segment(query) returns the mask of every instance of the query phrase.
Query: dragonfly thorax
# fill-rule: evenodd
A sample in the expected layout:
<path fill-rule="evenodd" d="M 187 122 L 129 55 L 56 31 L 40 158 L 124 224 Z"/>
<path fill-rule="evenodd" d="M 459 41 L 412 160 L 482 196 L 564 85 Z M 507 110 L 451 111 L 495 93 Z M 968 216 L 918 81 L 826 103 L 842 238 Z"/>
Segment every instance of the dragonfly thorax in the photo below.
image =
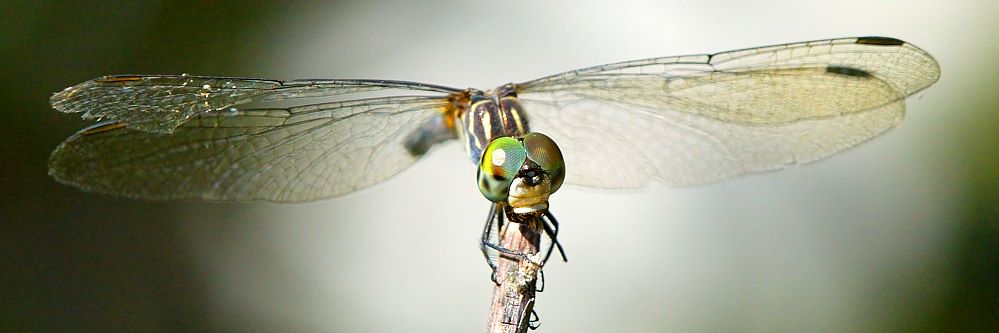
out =
<path fill-rule="evenodd" d="M 517 97 L 512 85 L 507 84 L 491 91 L 483 92 L 479 90 L 469 89 L 464 92 L 467 96 L 467 101 L 462 105 L 456 105 L 455 120 L 455 130 L 458 138 L 473 163 L 479 163 L 483 151 L 495 138 L 507 136 L 521 137 L 529 132 L 528 119 Z"/>

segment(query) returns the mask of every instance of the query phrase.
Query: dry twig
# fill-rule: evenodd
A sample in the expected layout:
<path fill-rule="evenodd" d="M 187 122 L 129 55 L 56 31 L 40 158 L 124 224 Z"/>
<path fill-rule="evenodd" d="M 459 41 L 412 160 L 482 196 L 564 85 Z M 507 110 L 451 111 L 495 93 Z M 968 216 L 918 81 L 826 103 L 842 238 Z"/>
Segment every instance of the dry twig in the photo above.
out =
<path fill-rule="evenodd" d="M 528 329 L 534 304 L 536 278 L 541 268 L 541 254 L 538 254 L 542 228 L 540 215 L 534 216 L 522 216 L 519 220 L 512 214 L 508 214 L 510 221 L 502 226 L 499 236 L 499 245 L 507 249 L 526 254 L 529 258 L 501 254 L 497 261 L 497 281 L 499 285 L 495 286 L 490 313 L 487 332 L 502 332 L 507 333 L 524 332 Z"/>

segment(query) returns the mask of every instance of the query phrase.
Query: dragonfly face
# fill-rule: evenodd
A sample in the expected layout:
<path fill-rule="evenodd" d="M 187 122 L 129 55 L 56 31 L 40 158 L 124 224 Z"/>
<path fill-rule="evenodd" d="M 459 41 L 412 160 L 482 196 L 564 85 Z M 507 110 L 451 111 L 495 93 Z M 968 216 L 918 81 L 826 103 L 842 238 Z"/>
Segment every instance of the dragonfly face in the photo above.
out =
<path fill-rule="evenodd" d="M 482 155 L 477 175 L 479 190 L 486 198 L 495 203 L 504 203 L 512 207 L 514 213 L 521 214 L 544 212 L 548 207 L 548 197 L 559 189 L 564 179 L 565 169 L 563 158 L 557 145 L 548 137 L 539 133 L 529 133 L 519 138 L 507 137 L 498 137 L 490 143 Z"/>

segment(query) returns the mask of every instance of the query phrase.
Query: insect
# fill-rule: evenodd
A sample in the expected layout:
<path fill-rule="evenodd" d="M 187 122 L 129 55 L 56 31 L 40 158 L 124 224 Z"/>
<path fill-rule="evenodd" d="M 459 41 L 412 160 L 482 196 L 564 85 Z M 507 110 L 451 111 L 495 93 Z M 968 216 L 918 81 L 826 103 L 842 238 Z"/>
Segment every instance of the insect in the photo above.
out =
<path fill-rule="evenodd" d="M 475 166 L 479 190 L 490 202 L 490 213 L 482 239 L 484 250 L 505 251 L 491 241 L 491 223 L 526 215 L 543 217 L 545 230 L 554 241 L 558 226 L 548 208 L 548 199 L 563 183 L 598 188 L 637 188 L 656 182 L 679 187 L 713 182 L 738 175 L 779 169 L 786 165 L 815 161 L 873 138 L 899 124 L 904 114 L 904 99 L 936 82 L 940 73 L 938 64 L 927 52 L 901 40 L 884 37 L 858 37 L 785 44 L 710 54 L 644 59 L 583 68 L 489 90 L 461 89 L 415 82 L 379 80 L 276 80 L 180 75 L 121 75 L 100 77 L 68 88 L 50 97 L 54 109 L 102 121 L 67 138 L 50 156 L 49 172 L 56 180 L 89 191 L 152 199 L 198 198 L 207 200 L 300 202 L 340 196 L 378 183 L 404 170 L 438 143 L 457 139 Z"/>

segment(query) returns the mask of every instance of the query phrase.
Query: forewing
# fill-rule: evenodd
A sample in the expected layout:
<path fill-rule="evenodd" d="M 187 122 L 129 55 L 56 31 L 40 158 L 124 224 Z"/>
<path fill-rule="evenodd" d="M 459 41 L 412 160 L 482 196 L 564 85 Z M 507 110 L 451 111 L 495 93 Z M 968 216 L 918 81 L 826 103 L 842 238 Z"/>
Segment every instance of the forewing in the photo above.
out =
<path fill-rule="evenodd" d="M 811 162 L 853 146 L 892 128 L 900 122 L 905 111 L 901 100 L 863 112 L 847 114 L 836 117 L 810 119 L 778 125 L 758 126 L 727 122 L 678 111 L 637 107 L 632 105 L 594 100 L 582 100 L 561 106 L 523 101 L 524 108 L 530 111 L 531 130 L 545 133 L 556 140 L 565 158 L 567 183 L 598 188 L 639 188 L 655 180 L 673 186 L 686 186 L 708 183 L 743 174 L 777 169 L 789 164 Z"/>
<path fill-rule="evenodd" d="M 789 44 L 715 54 L 648 59 L 593 67 L 559 74 L 518 85 L 518 91 L 529 118 L 531 130 L 549 134 L 562 148 L 567 170 L 566 182 L 601 188 L 635 188 L 655 180 L 677 186 L 706 183 L 746 173 L 774 170 L 789 164 L 814 161 L 861 143 L 899 124 L 904 114 L 904 98 L 932 84 L 939 76 L 939 68 L 934 59 L 919 48 L 892 38 L 864 37 Z"/>
<path fill-rule="evenodd" d="M 399 89 L 443 93 L 454 93 L 458 89 L 412 82 L 379 80 L 297 80 L 285 81 L 262 79 L 176 75 L 117 75 L 97 78 L 68 88 L 50 97 L 50 104 L 57 110 L 68 113 L 82 113 L 82 118 L 104 120 L 126 124 L 128 128 L 154 132 L 169 133 L 189 119 L 201 114 L 255 101 L 273 101 L 303 98 L 328 97 L 352 93 L 391 89 Z"/>
<path fill-rule="evenodd" d="M 405 138 L 448 105 L 444 98 L 415 96 L 378 98 L 280 108 L 215 111 L 201 112 L 170 133 L 150 132 L 129 128 L 119 123 L 104 123 L 80 131 L 61 144 L 50 157 L 49 173 L 59 181 L 91 191 L 154 199 L 199 198 L 213 200 L 264 200 L 284 202 L 299 202 L 342 195 L 374 184 L 400 172 L 420 157 L 410 154 L 404 145 Z"/>

